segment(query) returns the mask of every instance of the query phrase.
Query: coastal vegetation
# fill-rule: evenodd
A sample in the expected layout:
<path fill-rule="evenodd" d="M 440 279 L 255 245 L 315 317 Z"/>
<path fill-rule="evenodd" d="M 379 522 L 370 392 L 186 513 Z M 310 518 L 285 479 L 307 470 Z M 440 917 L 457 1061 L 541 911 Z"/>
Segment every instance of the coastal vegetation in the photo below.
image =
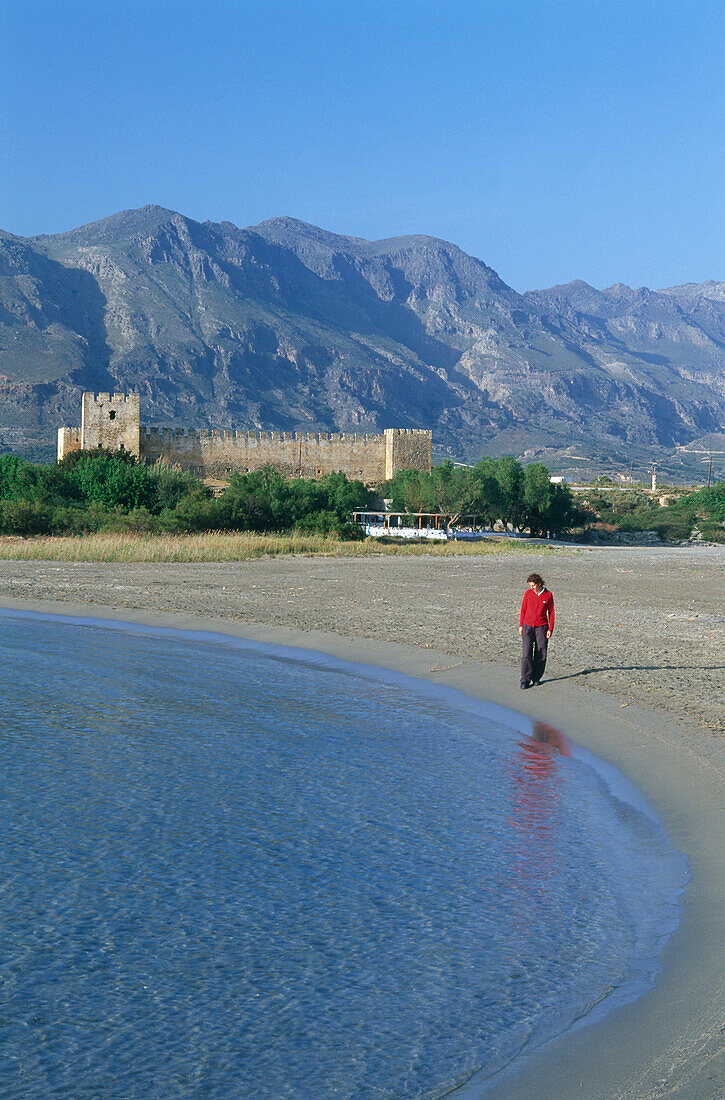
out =
<path fill-rule="evenodd" d="M 586 536 L 613 537 L 640 532 L 651 532 L 664 542 L 683 541 L 694 537 L 713 542 L 725 542 L 725 482 L 721 481 L 710 487 L 697 490 L 669 492 L 664 488 L 656 498 L 644 488 L 611 492 L 596 485 L 580 495 L 578 503 L 584 515 Z"/>
<path fill-rule="evenodd" d="M 375 491 L 339 472 L 318 479 L 286 478 L 269 467 L 246 474 L 232 473 L 227 487 L 217 496 L 192 474 L 177 472 L 160 464 L 148 465 L 123 452 L 76 451 L 53 466 L 36 466 L 15 455 L 0 456 L 0 535 L 71 535 L 107 531 L 120 531 L 153 534 L 185 534 L 206 531 L 315 534 L 344 540 L 362 538 L 362 529 L 349 522 L 352 512 L 381 508 L 381 496 L 392 500 L 392 509 L 404 512 L 445 512 L 459 516 L 475 513 L 483 525 L 504 524 L 535 536 L 566 532 L 580 517 L 565 486 L 551 484 L 548 469 L 537 462 L 525 467 L 511 458 L 483 459 L 473 467 L 455 467 L 450 461 L 433 468 L 431 474 L 405 470 Z"/>
<path fill-rule="evenodd" d="M 189 561 L 229 560 L 287 553 L 347 555 L 360 554 L 462 554 L 490 552 L 490 543 L 406 543 L 365 539 L 361 528 L 349 521 L 352 512 L 380 509 L 385 496 L 391 509 L 402 513 L 444 512 L 459 518 L 476 514 L 479 524 L 538 535 L 572 536 L 577 541 L 643 531 L 653 532 L 664 541 L 700 537 L 711 542 L 725 540 L 725 484 L 664 498 L 663 505 L 642 489 L 615 493 L 596 486 L 575 499 L 566 485 L 551 483 L 548 468 L 537 462 L 524 467 L 512 458 L 482 458 L 474 467 L 458 467 L 447 461 L 426 473 L 405 470 L 374 490 L 339 473 L 316 480 L 286 478 L 268 467 L 248 474 L 232 474 L 228 486 L 217 495 L 193 475 L 137 461 L 125 453 L 74 452 L 57 465 L 35 465 L 14 454 L 0 456 L 0 557 L 68 560 Z"/>
<path fill-rule="evenodd" d="M 330 474 L 318 480 L 288 479 L 268 467 L 245 475 L 232 473 L 228 487 L 219 497 L 193 475 L 139 462 L 126 453 L 77 451 L 51 467 L 33 465 L 13 454 L 0 457 L 0 535 L 73 535 L 107 531 L 159 534 L 184 534 L 205 531 L 278 532 L 293 531 L 345 538 L 361 537 L 362 532 L 348 522 L 351 512 L 371 506 L 377 498 L 362 482 L 347 479 L 344 474 Z"/>

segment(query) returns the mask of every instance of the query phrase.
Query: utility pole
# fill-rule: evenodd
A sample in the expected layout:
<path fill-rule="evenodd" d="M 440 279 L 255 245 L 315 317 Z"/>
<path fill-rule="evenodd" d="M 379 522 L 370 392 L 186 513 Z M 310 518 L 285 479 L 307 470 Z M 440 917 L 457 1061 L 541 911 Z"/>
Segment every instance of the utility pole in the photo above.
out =
<path fill-rule="evenodd" d="M 651 490 L 654 494 L 657 490 L 657 463 L 653 462 L 649 464 L 652 471 L 651 478 Z"/>
<path fill-rule="evenodd" d="M 725 455 L 725 451 L 688 450 L 688 454 L 694 454 L 707 455 L 707 458 L 702 458 L 701 462 L 708 462 L 708 474 L 707 487 L 710 489 L 712 477 L 712 462 L 714 456 L 721 456 Z"/>

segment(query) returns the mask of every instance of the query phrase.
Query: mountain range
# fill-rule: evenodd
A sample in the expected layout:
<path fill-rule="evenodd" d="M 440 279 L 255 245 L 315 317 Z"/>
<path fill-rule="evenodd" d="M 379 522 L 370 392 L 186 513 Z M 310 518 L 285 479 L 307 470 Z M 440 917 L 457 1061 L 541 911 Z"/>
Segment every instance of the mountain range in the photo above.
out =
<path fill-rule="evenodd" d="M 512 289 L 488 265 L 442 239 L 413 235 L 372 242 L 334 234 L 285 216 L 243 230 L 228 222 L 199 222 L 157 206 L 146 205 L 62 234 L 24 238 L 0 231 L 0 449 L 50 456 L 57 426 L 78 423 L 81 391 L 139 391 L 143 423 L 196 427 L 373 432 L 388 426 L 433 428 L 435 454 L 469 462 L 484 453 L 540 459 L 561 473 L 620 470 L 655 459 L 685 477 L 697 467 L 700 452 L 725 448 L 725 282 L 686 284 L 655 291 L 618 284 L 599 291 L 581 281 L 523 294 Z"/>

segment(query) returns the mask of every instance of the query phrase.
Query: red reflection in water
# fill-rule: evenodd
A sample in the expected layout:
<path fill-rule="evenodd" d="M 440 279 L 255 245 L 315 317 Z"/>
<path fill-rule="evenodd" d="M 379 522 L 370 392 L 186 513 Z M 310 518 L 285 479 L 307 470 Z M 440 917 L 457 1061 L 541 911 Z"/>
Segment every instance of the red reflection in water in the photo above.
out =
<path fill-rule="evenodd" d="M 531 736 L 519 741 L 517 753 L 510 760 L 511 810 L 508 822 L 511 828 L 511 853 L 510 866 L 513 880 L 512 885 L 519 917 L 515 924 L 522 928 L 532 919 L 532 904 L 544 901 L 548 893 L 548 884 L 559 854 L 556 831 L 556 811 L 563 779 L 559 762 L 560 758 L 571 756 L 570 744 L 561 732 L 542 722 L 536 722 Z"/>
<path fill-rule="evenodd" d="M 568 740 L 562 732 L 538 720 L 534 726 L 532 740 L 538 746 L 542 747 L 546 745 L 557 751 L 561 756 L 568 757 L 572 756 L 570 746 Z"/>

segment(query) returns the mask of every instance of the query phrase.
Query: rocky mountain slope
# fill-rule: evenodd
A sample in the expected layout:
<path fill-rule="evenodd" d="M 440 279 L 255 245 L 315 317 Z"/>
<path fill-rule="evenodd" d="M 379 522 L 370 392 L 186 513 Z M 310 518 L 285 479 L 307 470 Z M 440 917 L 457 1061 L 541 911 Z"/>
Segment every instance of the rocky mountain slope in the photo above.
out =
<path fill-rule="evenodd" d="M 725 283 L 690 284 L 656 292 L 616 285 L 601 292 L 581 282 L 521 295 L 505 284 L 492 269 L 449 243 L 420 235 L 373 242 L 336 235 L 290 218 L 278 218 L 244 230 L 229 223 L 200 223 L 157 206 L 124 212 L 64 234 L 27 239 L 0 232 L 0 447 L 51 447 L 57 425 L 77 423 L 81 390 L 139 390 L 144 422 L 194 426 L 372 431 L 388 426 L 432 426 L 438 451 L 463 460 L 487 452 L 542 457 L 559 469 L 580 461 L 627 464 L 633 456 L 646 460 L 725 429 Z"/>

